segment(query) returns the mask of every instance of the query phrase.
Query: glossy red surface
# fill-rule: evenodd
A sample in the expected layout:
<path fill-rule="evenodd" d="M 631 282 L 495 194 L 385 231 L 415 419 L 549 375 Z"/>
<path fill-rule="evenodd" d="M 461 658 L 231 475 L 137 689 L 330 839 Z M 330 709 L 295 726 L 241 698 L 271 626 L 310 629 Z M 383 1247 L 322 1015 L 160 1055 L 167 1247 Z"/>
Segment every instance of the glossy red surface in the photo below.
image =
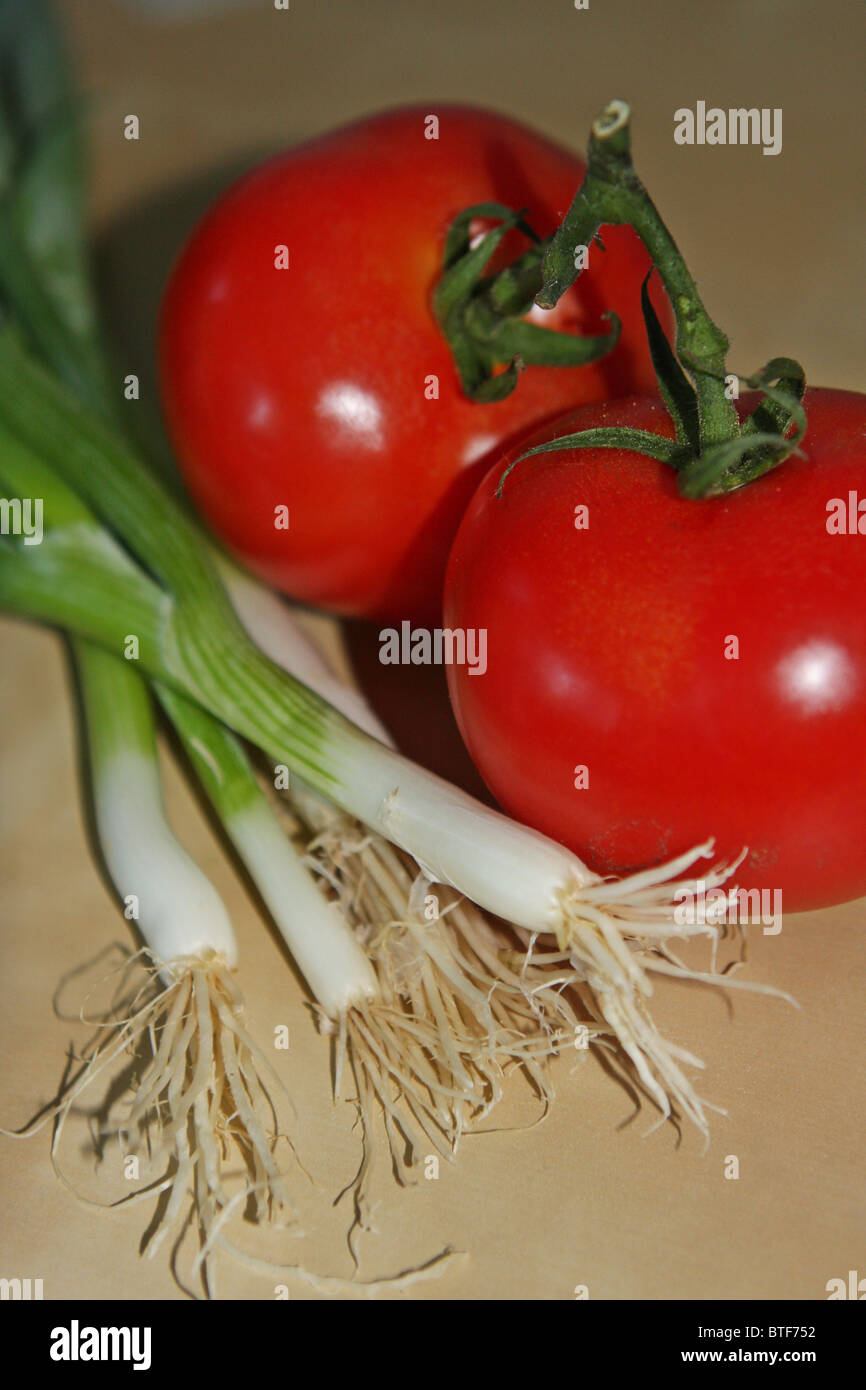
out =
<path fill-rule="evenodd" d="M 783 891 L 783 909 L 795 910 L 847 900 L 866 892 L 866 536 L 828 533 L 828 502 L 857 506 L 866 533 L 866 395 L 815 389 L 806 394 L 809 428 L 799 457 L 728 497 L 688 502 L 679 496 L 669 467 L 628 451 L 574 450 L 524 460 L 510 474 L 500 501 L 493 496 L 504 465 L 492 468 L 469 506 L 452 551 L 446 587 L 445 624 L 488 629 L 488 669 L 482 676 L 452 665 L 448 674 L 453 706 L 472 757 L 498 800 L 510 814 L 566 843 L 598 871 L 619 872 L 660 861 L 714 835 L 722 857 L 750 848 L 738 882 Z M 660 403 L 638 400 L 582 410 L 542 432 L 533 443 L 601 423 L 672 432 Z M 575 529 L 575 506 L 588 506 L 588 529 Z M 575 768 L 588 767 L 589 788 L 575 789 Z"/>
<path fill-rule="evenodd" d="M 649 262 L 631 229 L 606 229 L 603 249 L 593 246 L 587 271 L 551 313 L 534 312 L 540 323 L 593 334 L 608 330 L 602 311 L 613 308 L 624 322 L 621 343 L 605 361 L 580 369 L 531 368 L 504 403 L 482 406 L 466 400 L 429 306 L 447 227 L 462 208 L 489 199 L 525 209 L 537 232 L 548 235 L 564 214 L 583 175 L 583 164 L 569 152 L 515 121 L 485 111 L 435 104 L 383 113 L 317 139 L 264 164 L 226 192 L 195 231 L 170 279 L 162 309 L 160 343 L 161 387 L 166 422 L 191 495 L 216 531 L 258 573 L 296 598 L 346 614 L 439 621 L 444 562 L 464 508 L 491 461 L 511 442 L 574 404 L 650 389 L 654 381 L 640 315 L 640 286 Z M 439 140 L 424 139 L 426 111 L 439 115 Z M 274 529 L 274 507 L 289 507 L 289 530 Z M 275 246 L 288 247 L 289 269 L 274 269 Z M 515 233 L 504 250 L 517 255 L 526 243 Z M 426 399 L 425 384 L 438 377 L 438 399 Z"/>

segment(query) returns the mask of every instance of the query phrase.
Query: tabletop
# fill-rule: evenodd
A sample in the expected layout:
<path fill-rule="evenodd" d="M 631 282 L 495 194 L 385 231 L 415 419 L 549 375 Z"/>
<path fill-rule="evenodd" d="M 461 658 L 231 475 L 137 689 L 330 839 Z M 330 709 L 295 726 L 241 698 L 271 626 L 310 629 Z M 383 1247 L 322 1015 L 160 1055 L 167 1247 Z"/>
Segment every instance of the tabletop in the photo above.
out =
<path fill-rule="evenodd" d="M 510 112 L 557 138 L 581 146 L 593 114 L 613 95 L 632 103 L 636 157 L 712 309 L 718 307 L 732 342 L 731 360 L 748 370 L 782 351 L 803 361 L 810 381 L 859 389 L 863 385 L 862 241 L 864 185 L 861 149 L 863 6 L 839 0 L 730 0 L 725 6 L 684 0 L 595 0 L 581 9 L 566 0 L 401 0 L 348 0 L 195 4 L 65 0 L 60 7 L 89 109 L 94 242 L 100 282 L 120 355 L 153 391 L 153 331 L 161 284 L 183 236 L 217 190 L 261 155 L 387 104 L 428 98 L 472 100 Z M 827 1281 L 866 1267 L 863 1161 L 866 958 L 861 940 L 866 900 L 786 918 L 778 936 L 750 927 L 744 979 L 776 986 L 798 1002 L 674 981 L 658 982 L 651 1006 L 662 1030 L 705 1060 L 699 1091 L 725 1113 L 712 1113 L 710 1139 L 657 1119 L 595 1054 L 562 1056 L 551 1065 L 558 1098 L 542 1124 L 530 1089 L 513 1078 L 491 1133 L 469 1134 L 436 1178 L 402 1190 L 381 1162 L 373 1184 L 377 1231 L 361 1241 L 361 1277 L 380 1278 L 452 1245 L 466 1255 L 441 1278 L 398 1294 L 407 1299 L 590 1299 L 826 1299 Z M 95 862 L 79 783 L 75 712 L 65 648 L 56 634 L 4 619 L 0 624 L 2 971 L 0 979 L 1 1124 L 17 1127 L 56 1092 L 70 1047 L 80 1047 L 88 1031 L 51 1004 L 59 982 L 124 936 L 124 924 Z M 247 881 L 237 873 L 214 827 L 163 748 L 169 811 L 185 843 L 223 894 L 239 933 L 250 1030 L 262 1041 L 287 1024 L 292 1042 L 281 1068 L 300 1118 L 303 1158 L 314 1179 L 303 1192 L 304 1235 L 284 1242 L 285 1258 L 349 1277 L 345 1210 L 329 1206 L 358 1159 L 350 1105 L 331 1105 L 329 1047 Z M 42 1278 L 45 1298 L 182 1298 L 167 1258 L 139 1255 L 147 1209 L 94 1211 L 55 1179 L 46 1131 L 25 1141 L 0 1140 L 0 1276 Z M 364 678 L 406 752 L 477 789 L 436 679 L 416 678 L 400 693 L 370 671 L 370 632 L 307 614 L 303 621 L 346 675 Z M 677 146 L 673 112 L 700 102 L 783 109 L 783 149 L 771 158 L 752 147 Z M 274 1276 L 221 1261 L 220 1294 L 241 1299 L 274 1298 Z M 93 1163 L 73 1125 L 60 1162 L 71 1184 L 93 1194 Z M 141 139 L 122 139 L 123 116 L 140 115 Z M 704 967 L 708 951 L 695 944 L 687 959 Z M 322 1297 L 296 1281 L 291 1298 Z"/>

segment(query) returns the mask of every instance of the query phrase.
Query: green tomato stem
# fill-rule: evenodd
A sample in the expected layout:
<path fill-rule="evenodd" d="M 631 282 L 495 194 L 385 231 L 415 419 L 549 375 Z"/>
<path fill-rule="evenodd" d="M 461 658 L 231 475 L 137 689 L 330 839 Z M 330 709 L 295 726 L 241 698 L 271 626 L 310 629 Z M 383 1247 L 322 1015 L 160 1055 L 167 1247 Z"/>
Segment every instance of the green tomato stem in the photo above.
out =
<path fill-rule="evenodd" d="M 562 223 L 544 251 L 543 284 L 535 302 L 550 309 L 579 275 L 576 252 L 579 247 L 589 247 L 603 225 L 630 225 L 641 238 L 657 268 L 671 302 L 676 322 L 676 351 L 681 363 L 692 375 L 697 393 L 701 449 L 739 437 L 739 424 L 735 406 L 725 393 L 727 338 L 706 311 L 695 284 L 670 233 L 634 169 L 631 156 L 630 113 L 627 103 L 613 100 L 592 125 L 586 177 Z"/>

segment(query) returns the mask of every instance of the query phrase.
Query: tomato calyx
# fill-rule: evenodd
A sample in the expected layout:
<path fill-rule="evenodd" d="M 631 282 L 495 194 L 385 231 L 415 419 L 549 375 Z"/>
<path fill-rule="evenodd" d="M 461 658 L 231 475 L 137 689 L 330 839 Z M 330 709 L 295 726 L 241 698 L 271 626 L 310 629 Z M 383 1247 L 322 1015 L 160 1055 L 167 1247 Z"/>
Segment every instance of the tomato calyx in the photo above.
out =
<path fill-rule="evenodd" d="M 642 286 L 641 305 L 659 390 L 674 427 L 674 439 L 644 431 L 614 427 L 582 431 L 527 450 L 509 464 L 499 481 L 496 496 L 501 498 L 506 478 L 516 464 L 535 454 L 582 447 L 627 449 L 667 463 L 676 470 L 680 494 L 693 500 L 722 495 L 749 484 L 795 453 L 808 425 L 802 403 L 806 383 L 803 368 L 792 358 L 776 357 L 750 378 L 731 374 L 725 366 L 729 340 L 708 314 L 673 239 L 635 171 L 630 150 L 630 110 L 626 102 L 612 101 L 592 125 L 586 175 L 559 229 L 542 250 L 542 282 L 534 302 L 551 309 L 583 269 L 575 248 L 591 243 L 603 225 L 631 225 L 648 250 L 654 263 Z M 676 346 L 672 348 L 650 301 L 648 286 L 653 271 L 658 271 L 672 305 L 676 324 Z M 741 382 L 762 394 L 758 406 L 741 422 L 735 404 Z"/>
<path fill-rule="evenodd" d="M 580 366 L 596 361 L 617 346 L 621 320 L 612 312 L 603 315 L 611 323 L 608 333 L 583 336 L 543 327 L 525 320 L 542 285 L 542 259 L 547 243 L 542 241 L 525 219 L 525 209 L 513 210 L 502 204 L 487 202 L 464 209 L 452 223 L 445 241 L 442 276 L 433 293 L 433 312 L 451 351 L 464 394 L 473 401 L 488 403 L 502 400 L 513 391 L 524 366 Z M 519 259 L 495 275 L 485 276 L 485 269 L 507 232 L 518 228 L 532 244 Z M 500 224 L 473 242 L 470 225 L 476 218 L 497 219 Z"/>

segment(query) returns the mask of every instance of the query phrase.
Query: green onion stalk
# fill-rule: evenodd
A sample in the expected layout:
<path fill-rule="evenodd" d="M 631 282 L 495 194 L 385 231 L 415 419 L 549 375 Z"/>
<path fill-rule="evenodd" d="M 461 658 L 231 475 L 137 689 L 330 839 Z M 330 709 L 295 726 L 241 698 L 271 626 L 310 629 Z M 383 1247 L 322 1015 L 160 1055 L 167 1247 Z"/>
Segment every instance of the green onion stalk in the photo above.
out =
<path fill-rule="evenodd" d="M 112 421 L 100 352 L 92 353 L 94 315 L 65 312 L 70 284 L 87 308 L 87 287 L 67 253 L 79 243 L 44 220 L 40 242 L 20 197 L 6 203 L 0 238 L 0 281 L 29 347 L 11 322 L 0 328 L 0 416 L 4 429 L 0 476 L 16 496 L 43 496 L 51 520 L 41 546 L 0 545 L 0 602 L 10 610 L 57 624 L 75 634 L 87 704 L 93 711 L 138 680 L 123 659 L 132 648 L 184 742 L 190 760 L 318 1000 L 324 1022 L 337 1040 L 337 1077 L 351 1069 L 366 1136 L 380 1107 L 398 1172 L 407 1136 L 451 1151 L 470 1118 L 485 1114 L 500 1095 L 503 1066 L 518 1062 L 549 1100 L 540 1060 L 569 1042 L 614 1034 L 664 1116 L 673 1104 L 706 1130 L 705 1107 L 682 1068 L 698 1061 L 662 1037 L 647 1010 L 652 971 L 715 979 L 686 969 L 669 951 L 672 936 L 716 932 L 712 926 L 680 927 L 672 918 L 678 877 L 713 851 L 709 843 L 665 866 L 616 882 L 602 880 L 560 846 L 487 808 L 398 755 L 376 729 L 366 732 L 313 690 L 309 672 L 300 681 L 269 659 L 246 633 L 210 548 L 189 516 L 126 443 Z M 191 1181 L 204 1230 L 203 1256 L 219 1241 L 233 1204 L 224 1197 L 214 1145 L 190 1135 L 183 1118 L 212 1133 L 231 1085 L 225 1051 L 199 1052 L 224 1023 L 235 948 L 216 909 L 207 934 L 191 915 L 183 930 L 195 937 L 193 953 L 154 931 L 154 955 L 165 991 L 186 980 L 208 991 L 190 1026 L 189 1002 L 162 1016 L 154 1065 L 164 1069 L 143 1093 L 153 1100 L 166 1094 L 181 1181 L 170 1198 Z M 292 770 L 296 798 L 314 837 L 309 862 L 332 889 L 331 901 L 312 887 L 266 802 L 235 734 Z M 262 1129 L 235 1106 L 251 1183 L 264 1204 L 284 1201 Z M 354 1189 L 356 1226 L 368 1224 L 364 1196 L 370 1149 L 367 1140 Z M 109 790 L 109 808 L 123 802 L 121 777 L 106 776 L 107 755 L 96 776 Z M 478 908 L 512 923 L 520 949 L 514 951 Z M 593 1026 L 581 1024 L 565 992 L 576 985 Z M 129 819 L 124 811 L 103 816 L 104 837 Z M 425 912 L 432 884 L 443 885 L 433 921 Z M 180 1076 L 205 1085 L 188 1104 Z M 50 167 L 59 147 L 45 140 L 38 156 Z M 702 874 L 713 886 L 727 877 L 724 867 Z M 73 329 L 88 350 L 68 351 Z M 129 874 L 120 867 L 115 882 L 129 892 Z M 51 276 L 66 253 L 66 279 Z M 108 662 L 88 654 L 95 646 L 110 654 Z M 45 226 L 54 239 L 46 258 Z"/>
<path fill-rule="evenodd" d="M 411 857 L 431 883 L 443 884 L 526 934 L 550 938 L 589 987 L 602 1025 L 612 1029 L 664 1116 L 672 1101 L 704 1129 L 705 1110 L 680 1064 L 697 1060 L 660 1036 L 646 1009 L 653 969 L 715 979 L 672 962 L 664 945 L 677 935 L 716 934 L 712 924 L 679 925 L 673 915 L 679 879 L 697 860 L 713 856 L 710 842 L 669 863 L 622 880 L 602 880 L 562 846 L 512 821 L 406 759 L 359 728 L 311 689 L 274 664 L 248 637 L 219 578 L 210 550 L 185 512 L 121 439 L 30 358 L 11 331 L 0 331 L 0 396 L 5 424 L 103 519 L 151 573 L 108 556 L 105 537 L 70 526 L 50 529 L 41 547 L 8 546 L 0 557 L 0 604 L 13 611 L 56 623 L 119 654 L 133 634 L 141 666 L 153 679 L 196 702 L 264 752 L 272 764 L 285 764 L 305 785 Z M 723 883 L 730 865 L 701 873 L 706 883 Z"/>
<path fill-rule="evenodd" d="M 276 1076 L 244 1027 L 242 999 L 235 980 L 237 943 L 226 908 L 213 886 L 175 838 L 163 808 L 151 697 L 134 663 L 75 637 L 71 644 L 80 685 L 97 839 L 110 876 L 145 944 L 134 959 L 145 966 L 144 982 L 122 989 L 74 1081 L 44 1116 L 22 1134 L 55 1119 L 52 1159 L 59 1174 L 58 1150 L 66 1119 L 108 1067 L 133 1064 L 134 1092 L 129 1106 L 112 1107 L 102 1129 L 118 1138 L 123 1152 L 138 1151 L 144 1160 L 145 1185 L 128 1200 L 164 1193 L 148 1243 L 151 1256 L 183 1215 L 188 1192 L 205 1255 L 222 1214 L 238 1205 L 223 1176 L 230 1152 L 246 1176 L 238 1191 L 244 1203 L 252 1196 L 256 1214 L 283 1219 L 290 1205 L 274 1157 L 274 1108 L 264 1078 Z M 95 409 L 108 409 L 110 373 L 100 345 L 87 265 L 79 134 L 62 48 L 46 5 L 12 3 L 0 23 L 0 288 L 7 321 L 18 323 L 33 348 Z M 96 536 L 98 528 L 78 497 L 63 487 L 4 429 L 0 428 L 3 485 L 9 493 L 49 499 L 49 524 Z M 106 537 L 105 554 L 121 569 L 129 567 L 122 550 Z M 203 1289 L 214 1291 L 213 1261 L 202 1262 Z"/>
<path fill-rule="evenodd" d="M 201 706 L 164 682 L 153 685 L 200 781 L 318 1001 L 324 1029 L 337 1037 L 336 1089 L 350 1069 L 363 1121 L 364 1151 L 355 1186 L 356 1225 L 363 1227 L 374 1108 L 382 1106 L 396 1172 L 408 1181 L 407 1142 L 451 1154 L 470 1119 L 484 1117 L 501 1095 L 504 1067 L 517 1062 L 547 1104 L 553 1094 L 540 1060 L 561 1047 L 604 1032 L 580 1022 L 563 990 L 569 975 L 564 956 L 522 954 L 477 911 L 454 894 L 433 923 L 417 909 L 417 865 L 308 790 L 295 791 L 318 835 L 306 869 L 301 867 L 235 736 Z M 139 1053 L 147 1035 L 154 1041 L 153 1057 L 117 1133 L 127 1147 L 148 1137 L 150 1169 L 165 1159 L 174 1173 L 157 1184 L 169 1194 L 151 1254 L 180 1215 L 184 1192 L 190 1187 L 206 1252 L 239 1199 L 227 1199 L 219 1161 L 233 1144 L 243 1157 L 259 1216 L 288 1205 L 266 1132 L 267 1092 L 257 1082 L 266 1067 L 241 1025 L 242 1002 L 234 977 L 238 948 L 224 904 L 172 834 L 163 811 L 150 698 L 135 668 L 134 641 L 109 651 L 80 636 L 72 638 L 91 759 L 95 818 L 100 846 L 114 884 L 124 901 L 133 901 L 149 967 L 147 985 L 122 1003 L 123 1024 L 108 1031 L 59 1107 L 53 1154 L 72 1106 L 115 1057 Z M 100 416 L 117 417 L 99 337 L 84 245 L 77 124 L 69 119 L 65 71 L 43 10 L 36 6 L 19 14 L 25 42 L 4 31 L 7 110 L 14 118 L 6 132 L 6 185 L 0 212 L 0 283 L 10 320 L 73 394 Z M 148 608 L 160 596 L 75 495 L 13 435 L 3 429 L 1 478 L 9 492 L 42 497 L 49 510 L 50 550 L 65 554 L 94 603 L 99 580 L 88 572 L 87 555 L 104 561 L 109 588 L 122 580 L 128 587 L 124 626 L 146 629 Z M 211 552 L 251 624 L 266 620 L 293 662 L 315 662 L 277 600 Z M 357 695 L 340 688 L 319 662 L 313 680 L 362 723 L 372 718 Z M 17 95 L 28 92 L 28 63 L 41 52 L 38 111 L 16 109 Z M 329 903 L 312 883 L 310 868 L 333 895 Z M 350 916 L 364 945 L 346 927 Z"/>
<path fill-rule="evenodd" d="M 284 1221 L 293 1208 L 274 1154 L 276 1116 L 267 1082 L 283 1083 L 242 1025 L 243 1002 L 234 977 L 239 951 L 223 901 L 174 836 L 165 818 L 159 779 L 151 699 L 132 662 L 73 637 L 86 723 L 97 834 L 112 880 L 144 939 L 147 980 L 122 996 L 75 1079 L 55 1105 L 19 1134 L 21 1138 L 56 1120 L 51 1154 L 56 1166 L 66 1119 L 118 1060 L 139 1059 L 132 1099 L 119 1121 L 103 1121 L 102 1139 L 111 1134 L 126 1152 L 143 1152 L 145 1185 L 127 1201 L 165 1193 L 148 1249 L 152 1257 L 183 1216 L 195 1218 L 201 1242 L 192 1272 L 200 1271 L 206 1294 L 216 1292 L 213 1254 L 221 1249 L 257 1267 L 296 1276 L 323 1292 L 392 1289 L 443 1273 L 453 1259 L 450 1249 L 401 1275 L 373 1283 L 322 1276 L 301 1266 L 254 1260 L 225 1234 L 226 1221 L 252 1198 L 256 1219 Z M 328 1018 L 344 1018 L 348 1000 L 372 1035 L 377 1023 L 367 1015 L 381 995 L 373 966 L 335 901 L 328 901 L 292 846 L 239 741 L 225 726 L 171 687 L 154 686 L 225 829 Z M 12 494 L 39 490 L 48 534 L 68 527 L 100 547 L 120 574 L 135 568 L 74 495 L 0 426 L 0 484 Z M 355 1193 L 360 1226 L 368 1161 L 366 1145 Z M 225 1161 L 230 1152 L 241 1159 L 242 1182 L 225 1177 Z"/>
<path fill-rule="evenodd" d="M 505 1065 L 519 1064 L 546 1109 L 554 1098 L 550 1078 L 541 1062 L 555 1052 L 574 1047 L 582 1050 L 609 1030 L 585 1023 L 568 992 L 582 982 L 564 953 L 536 951 L 533 940 L 523 945 L 504 924 L 495 925 L 472 903 L 450 889 L 435 888 L 414 859 L 294 777 L 290 801 L 311 834 L 307 862 L 353 924 L 376 973 L 381 1004 L 378 1017 L 320 1012 L 320 1027 L 336 1039 L 335 1086 L 338 1095 L 345 1066 L 351 1070 L 364 1133 L 370 1134 L 377 1104 L 384 1115 L 393 1168 L 400 1182 L 412 1181 L 412 1157 L 423 1140 L 449 1158 L 469 1122 L 484 1119 L 501 1097 Z M 384 746 L 392 747 L 390 736 L 360 694 L 339 682 L 279 599 L 236 568 L 218 560 L 233 605 L 245 628 L 269 657 L 333 703 Z M 357 1227 L 366 1226 L 362 1179 L 374 1150 L 368 1144 L 355 1189 Z"/>
<path fill-rule="evenodd" d="M 114 1004 L 76 1074 L 56 1103 L 17 1135 L 22 1138 L 53 1122 L 52 1161 L 60 1177 L 59 1152 L 66 1121 L 107 1073 L 133 1065 L 132 1098 L 102 1118 L 99 1142 L 115 1137 L 122 1153 L 140 1155 L 143 1185 L 117 1206 L 155 1195 L 163 1197 L 147 1244 L 153 1258 L 168 1234 L 188 1219 L 185 1203 L 190 1190 L 204 1258 L 201 1268 L 205 1293 L 215 1292 L 215 1271 L 209 1255 L 221 1214 L 251 1197 L 259 1219 L 285 1220 L 291 1206 L 274 1157 L 273 1106 L 267 1082 L 279 1079 L 243 1024 L 243 1003 L 234 978 L 239 950 L 226 907 L 213 885 L 175 837 L 163 806 L 152 699 L 134 664 L 75 637 L 71 644 L 79 680 L 97 838 L 110 878 L 145 946 L 132 959 L 145 973 L 137 982 L 129 964 L 123 969 Z M 0 427 L 0 483 L 7 492 L 47 499 L 47 524 L 96 535 L 120 570 L 130 570 L 128 559 L 109 537 L 104 536 L 77 497 L 50 476 L 18 441 Z M 226 1181 L 224 1158 L 232 1151 L 245 1178 L 239 1185 Z"/>
<path fill-rule="evenodd" d="M 533 961 L 515 969 L 499 960 L 515 943 L 501 939 L 482 917 L 454 901 L 436 924 L 415 916 L 407 906 L 414 876 L 384 841 L 366 840 L 358 857 L 345 856 L 346 838 L 360 844 L 357 826 L 344 821 L 336 835 L 333 810 L 319 800 L 314 811 L 319 837 L 312 865 L 322 882 L 325 847 L 341 856 L 343 884 L 338 907 L 325 901 L 302 868 L 251 773 L 237 739 L 207 712 L 163 683 L 157 685 L 158 696 L 224 826 L 294 956 L 339 1044 L 335 1076 L 338 1094 L 346 1071 L 352 1071 L 363 1121 L 364 1153 L 355 1186 L 356 1225 L 364 1227 L 374 1108 L 380 1104 L 385 1115 L 393 1165 L 402 1182 L 410 1180 L 413 1155 L 422 1144 L 450 1157 L 469 1121 L 485 1116 L 501 1096 L 504 1068 L 519 1063 L 547 1104 L 552 1094 L 540 1059 L 600 1031 L 580 1023 L 563 991 L 563 969 L 557 968 L 552 988 Z M 88 509 L 31 457 L 30 475 L 7 473 L 7 483 L 21 491 L 38 492 L 70 530 L 61 534 L 53 524 L 52 545 L 73 542 L 71 562 L 85 583 L 85 552 L 99 553 L 137 587 L 122 550 L 98 530 Z M 311 659 L 281 603 L 216 553 L 209 552 L 251 624 L 266 625 L 307 671 Z M 387 852 L 388 864 L 378 872 L 379 896 L 374 904 L 366 890 L 363 922 L 358 921 L 359 897 L 345 892 L 346 864 L 357 863 L 365 877 L 379 850 Z M 106 683 L 106 704 L 114 697 L 105 661 L 91 661 L 94 645 L 82 637 L 74 641 L 80 665 L 95 665 L 89 684 Z M 43 330 L 43 351 L 79 394 L 101 399 L 98 381 L 85 394 L 75 373 L 64 371 L 67 356 Z M 358 696 L 342 689 L 338 697 L 356 718 L 371 719 Z M 336 699 L 339 686 L 318 661 L 315 681 Z M 351 912 L 368 941 L 363 951 L 340 916 Z M 176 969 L 161 940 L 151 943 L 159 960 Z M 214 943 L 202 942 L 214 962 L 223 957 Z M 113 659 L 124 661 L 132 649 L 126 640 Z M 145 586 L 144 604 L 159 599 L 155 588 Z M 139 616 L 134 608 L 123 623 L 135 627 Z M 315 800 L 308 790 L 304 798 L 309 816 Z M 126 688 L 136 679 L 128 669 Z"/>
<path fill-rule="evenodd" d="M 121 1025 L 107 1028 L 79 1076 L 57 1105 L 53 1159 L 70 1109 L 111 1062 L 153 1043 L 151 1061 L 138 1078 L 138 1094 L 115 1130 L 126 1148 L 147 1142 L 149 1176 L 163 1159 L 170 1169 L 156 1190 L 170 1192 L 149 1251 L 153 1254 L 181 1212 L 184 1194 L 191 1187 L 204 1257 L 213 1247 L 229 1212 L 252 1193 L 259 1218 L 288 1206 L 268 1134 L 270 1099 L 260 1079 L 268 1067 L 241 1025 L 242 1000 L 234 979 L 238 945 L 223 902 L 173 835 L 163 809 L 150 697 L 127 643 L 121 655 L 74 636 L 72 646 L 81 686 L 98 838 L 112 881 L 134 913 L 148 963 L 147 984 L 120 1001 Z M 468 1107 L 483 1110 L 497 1091 L 502 1062 L 517 1057 L 534 1066 L 526 1025 L 542 1015 L 524 1007 L 517 1028 L 506 1028 L 476 986 L 483 1022 L 454 1042 L 450 1055 L 463 1052 L 481 1080 L 461 1094 L 443 1066 L 423 1059 L 424 1022 L 407 1023 L 344 919 L 342 904 L 327 901 L 289 843 L 236 737 L 207 712 L 168 686 L 155 690 L 219 816 L 329 1021 L 343 1019 L 342 1035 L 353 1037 L 352 1064 L 361 1076 L 371 1069 L 394 1114 L 400 1089 L 409 1086 L 453 1147 Z M 5 83 L 0 125 L 3 186 L 0 208 L 0 284 L 7 313 L 52 370 L 97 413 L 114 416 L 108 371 L 100 344 L 84 245 L 77 123 L 70 120 L 65 66 L 45 8 L 37 5 L 10 13 L 0 33 Z M 47 501 L 53 540 L 95 550 L 135 587 L 135 569 L 82 503 L 12 435 L 0 426 L 1 479 L 7 491 Z M 227 1197 L 220 1164 L 230 1149 L 240 1153 L 249 1182 L 233 1199 Z M 557 1017 L 571 1018 L 557 992 L 550 997 Z M 349 1003 L 364 1033 L 345 1024 Z M 552 1030 L 546 1019 L 537 1031 L 548 1047 Z M 382 1075 L 381 1053 L 390 1053 L 391 1075 Z M 355 1203 L 361 1210 L 362 1180 L 358 1178 Z M 223 561 L 237 588 L 243 579 Z M 423 1072 L 422 1082 L 412 1084 L 412 1067 Z M 148 603 L 155 595 L 146 583 L 141 590 Z M 530 987 L 520 978 L 521 1002 Z M 206 1288 L 213 1276 L 205 1262 Z"/>

